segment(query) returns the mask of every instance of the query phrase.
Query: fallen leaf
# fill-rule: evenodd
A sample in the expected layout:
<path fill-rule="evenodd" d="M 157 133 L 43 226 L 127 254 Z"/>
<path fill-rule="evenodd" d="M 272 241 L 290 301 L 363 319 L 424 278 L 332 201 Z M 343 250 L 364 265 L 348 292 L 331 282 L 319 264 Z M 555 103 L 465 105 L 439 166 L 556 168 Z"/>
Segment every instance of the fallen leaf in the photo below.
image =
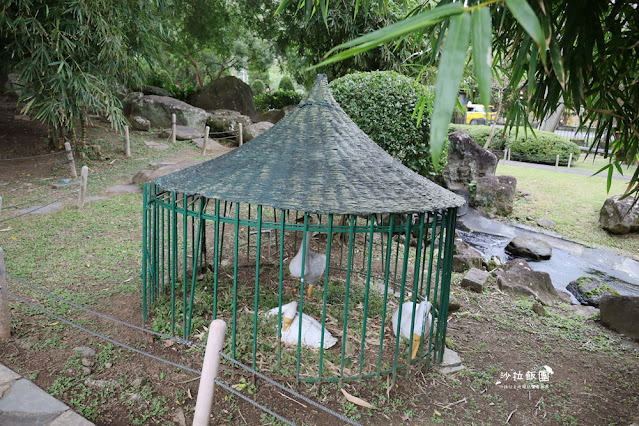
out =
<path fill-rule="evenodd" d="M 193 399 L 190 389 L 191 388 L 187 388 L 187 395 L 189 399 Z"/>
<path fill-rule="evenodd" d="M 121 283 L 126 283 L 130 282 L 133 278 L 134 277 L 131 277 L 126 280 Z"/>
<path fill-rule="evenodd" d="M 410 415 L 407 413 L 406 413 L 400 417 L 404 421 L 408 421 L 410 419 Z"/>
<path fill-rule="evenodd" d="M 173 340 L 169 339 L 166 340 L 162 342 L 166 349 L 167 348 L 172 346 L 176 343 Z"/>
<path fill-rule="evenodd" d="M 59 322 L 56 322 L 48 324 L 50 326 L 55 326 L 59 324 Z"/>
<path fill-rule="evenodd" d="M 15 241 L 16 240 L 18 239 L 15 237 L 11 237 L 11 239 Z"/>
<path fill-rule="evenodd" d="M 231 387 L 239 391 L 241 391 L 248 386 L 248 383 L 239 383 L 237 384 L 231 386 Z"/>
<path fill-rule="evenodd" d="M 12 229 L 13 228 L 10 227 L 0 230 L 0 232 L 4 232 L 8 231 Z"/>
<path fill-rule="evenodd" d="M 434 409 L 434 414 L 438 416 L 441 416 L 442 415 L 439 411 L 435 410 Z"/>
<path fill-rule="evenodd" d="M 357 405 L 367 408 L 373 408 L 371 404 L 364 400 L 354 396 L 347 392 L 345 389 L 341 388 L 342 393 L 343 393 L 347 400 Z"/>

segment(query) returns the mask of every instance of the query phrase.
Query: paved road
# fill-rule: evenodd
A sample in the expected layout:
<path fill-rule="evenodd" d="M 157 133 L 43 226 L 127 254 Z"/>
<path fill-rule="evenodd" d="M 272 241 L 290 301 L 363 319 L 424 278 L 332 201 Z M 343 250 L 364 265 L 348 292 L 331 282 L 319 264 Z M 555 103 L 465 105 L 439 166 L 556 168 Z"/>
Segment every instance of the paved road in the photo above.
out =
<path fill-rule="evenodd" d="M 522 162 L 514 161 L 509 161 L 505 162 L 502 158 L 499 162 L 500 165 L 504 165 L 537 169 L 551 171 L 555 171 L 564 173 L 586 175 L 584 176 L 589 176 L 593 175 L 593 172 L 585 170 L 573 168 L 561 167 L 557 167 L 550 165 Z M 621 175 L 617 173 L 613 173 L 613 178 L 616 179 L 630 181 L 630 176 Z M 593 177 L 607 178 L 607 173 L 599 173 Z"/>
<path fill-rule="evenodd" d="M 27 425 L 32 426 L 89 426 L 94 425 L 76 413 L 69 407 L 38 387 L 30 381 L 22 377 L 4 365 L 0 364 L 0 425 L 9 426 Z"/>

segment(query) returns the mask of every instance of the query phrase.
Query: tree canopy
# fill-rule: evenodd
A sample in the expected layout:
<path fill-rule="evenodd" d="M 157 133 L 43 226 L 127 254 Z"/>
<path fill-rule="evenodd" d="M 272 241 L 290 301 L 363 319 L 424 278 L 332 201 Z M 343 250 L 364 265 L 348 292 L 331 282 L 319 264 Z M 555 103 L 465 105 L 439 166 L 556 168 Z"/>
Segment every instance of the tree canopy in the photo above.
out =
<path fill-rule="evenodd" d="M 474 0 L 464 3 L 442 0 L 436 1 L 403 2 L 410 7 L 403 20 L 333 46 L 313 68 L 323 68 L 391 43 L 399 44 L 410 36 L 414 37 L 413 49 L 431 60 L 431 64 L 423 63 L 424 70 L 434 62 L 439 65 L 430 136 L 431 154 L 436 165 L 442 151 L 469 49 L 482 103 L 489 104 L 491 77 L 507 76 L 508 91 L 515 93 L 523 88 L 525 96 L 513 103 L 508 116 L 508 125 L 527 124 L 529 112 L 539 120 L 553 113 L 561 102 L 581 115 L 581 127 L 597 129 L 593 148 L 601 147 L 612 152 L 607 170 L 610 184 L 614 167 L 621 171 L 621 162 L 630 164 L 636 160 L 639 146 L 639 14 L 637 3 L 625 0 L 586 0 L 579 2 L 564 0 Z M 295 2 L 299 14 L 308 20 L 320 15 L 326 23 L 333 4 L 325 0 L 283 0 L 278 10 L 282 14 Z M 355 17 L 363 10 L 375 10 L 383 17 L 390 9 L 391 1 L 374 2 L 357 0 L 352 8 Z M 639 170 L 632 178 L 628 193 L 638 192 Z"/>

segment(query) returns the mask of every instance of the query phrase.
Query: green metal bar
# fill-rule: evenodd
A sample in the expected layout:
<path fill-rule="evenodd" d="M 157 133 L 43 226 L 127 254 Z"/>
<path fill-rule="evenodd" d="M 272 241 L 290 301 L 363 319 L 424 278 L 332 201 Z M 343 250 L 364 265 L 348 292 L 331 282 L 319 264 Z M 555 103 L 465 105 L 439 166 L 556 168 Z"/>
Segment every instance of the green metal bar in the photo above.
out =
<path fill-rule="evenodd" d="M 362 270 L 365 268 L 366 256 L 367 242 L 368 234 L 364 234 L 364 242 L 362 256 Z M 366 227 L 370 226 L 369 225 L 369 221 L 373 222 L 371 218 L 370 220 L 370 214 L 366 219 Z M 372 238 L 372 234 L 371 232 L 371 236 Z"/>
<path fill-rule="evenodd" d="M 219 245 L 220 235 L 219 237 L 220 225 L 220 200 L 216 198 L 215 203 L 215 214 L 216 218 L 214 224 L 215 222 L 214 237 L 214 261 L 213 265 L 214 279 L 214 292 L 213 319 L 217 319 L 218 301 L 218 289 L 219 257 L 220 250 Z"/>
<path fill-rule="evenodd" d="M 246 257 L 247 263 L 249 263 L 250 257 L 250 226 L 247 226 L 247 238 L 246 253 Z M 251 219 L 251 206 L 249 203 L 248 208 L 248 216 L 249 222 Z"/>
<path fill-rule="evenodd" d="M 365 287 L 365 295 L 362 332 L 360 355 L 360 362 L 359 373 L 361 376 L 363 369 L 364 355 L 365 351 L 366 335 L 368 312 L 370 285 L 372 258 L 374 234 L 374 222 L 371 214 L 367 220 L 367 224 L 370 223 L 370 235 L 367 267 Z M 364 253 L 366 250 L 366 237 L 365 240 L 365 248 Z"/>
<path fill-rule="evenodd" d="M 384 272 L 385 272 L 384 279 L 385 286 L 384 291 L 384 299 L 382 315 L 382 325 L 380 333 L 380 342 L 377 366 L 377 377 L 379 380 L 380 376 L 381 366 L 383 349 L 385 326 L 386 317 L 388 304 L 387 305 L 388 297 L 388 292 L 390 273 L 390 264 L 392 255 L 391 251 L 392 247 L 392 237 L 394 226 L 394 215 L 391 214 L 389 223 L 390 225 L 388 230 L 387 243 L 386 258 L 384 258 L 385 263 Z"/>
<path fill-rule="evenodd" d="M 344 374 L 344 366 L 345 354 L 347 339 L 348 310 L 350 289 L 351 272 L 353 260 L 354 242 L 355 239 L 354 230 L 355 221 L 353 215 L 350 215 L 349 244 L 349 249 L 347 263 L 347 267 L 346 288 L 345 293 L 343 327 L 340 372 L 340 378 L 343 378 Z"/>
<path fill-rule="evenodd" d="M 399 257 L 399 253 L 400 237 L 401 233 L 397 235 L 397 240 L 395 258 L 395 266 L 393 284 L 394 282 L 394 289 L 392 290 L 396 291 L 397 290 L 395 284 L 397 280 L 398 261 Z"/>
<path fill-rule="evenodd" d="M 321 330 L 322 330 L 320 346 L 318 381 L 321 383 L 323 370 L 324 344 L 324 338 L 327 302 L 327 298 L 329 282 L 329 278 L 330 262 L 333 231 L 333 214 L 329 214 L 328 223 L 327 239 L 326 258 L 325 277 L 324 281 L 323 302 L 321 325 Z"/>
<path fill-rule="evenodd" d="M 430 297 L 431 288 L 432 280 L 432 274 L 434 259 L 435 240 L 436 240 L 435 234 L 438 224 L 438 215 L 432 211 L 431 215 L 432 219 L 431 227 L 432 231 L 432 235 L 430 247 L 430 252 L 428 273 L 426 295 L 428 297 Z M 436 303 L 432 300 L 433 305 Z"/>
<path fill-rule="evenodd" d="M 254 315 L 253 342 L 253 347 L 252 368 L 255 369 L 256 367 L 257 340 L 258 316 L 259 290 L 259 270 L 260 266 L 261 244 L 261 233 L 262 205 L 259 205 L 257 214 L 258 218 L 256 256 L 255 281 L 255 292 Z"/>
<path fill-rule="evenodd" d="M 407 219 L 406 223 L 404 247 L 404 251 L 403 256 L 400 292 L 400 298 L 398 310 L 398 330 L 394 330 L 396 337 L 393 362 L 393 373 L 392 382 L 394 385 L 397 371 L 397 362 L 399 353 L 400 329 L 405 293 L 406 276 L 408 265 L 408 257 L 410 246 L 410 241 L 411 221 Z M 414 319 L 415 306 L 413 306 L 412 315 Z M 409 339 L 412 340 L 409 335 Z M 409 357 L 410 359 L 410 352 Z"/>
<path fill-rule="evenodd" d="M 203 231 L 203 220 L 200 218 L 198 225 L 198 230 L 197 241 L 194 247 L 198 247 L 198 249 L 194 254 L 192 258 L 192 271 L 193 269 L 190 292 L 189 310 L 187 327 L 186 332 L 186 337 L 190 336 L 193 310 L 195 287 L 197 276 L 198 275 L 196 270 L 200 253 L 199 248 L 201 244 L 201 239 Z M 201 217 L 201 215 L 204 208 L 204 199 L 200 197 L 199 213 Z"/>
<path fill-rule="evenodd" d="M 172 334 L 175 335 L 175 317 L 176 295 L 176 285 L 178 266 L 177 262 L 178 250 L 178 241 L 177 232 L 178 228 L 177 221 L 177 193 L 172 190 L 172 238 L 173 248 L 172 253 L 173 271 L 171 281 L 171 326 Z"/>
<path fill-rule="evenodd" d="M 162 293 L 163 295 L 166 294 L 165 271 L 165 227 L 165 214 L 166 210 L 162 207 L 160 218 L 161 240 L 160 238 L 161 244 L 160 254 L 161 260 L 160 258 L 161 272 L 160 277 Z"/>
<path fill-rule="evenodd" d="M 148 318 L 147 303 L 147 281 L 148 257 L 146 244 L 147 234 L 147 214 L 148 202 L 147 193 L 149 184 L 143 184 L 143 208 L 142 215 L 143 219 L 142 236 L 142 254 L 143 258 L 142 265 L 142 272 L 141 276 L 143 283 L 143 296 L 142 300 L 143 308 L 143 325 Z"/>
<path fill-rule="evenodd" d="M 154 202 L 152 212 L 153 234 L 153 251 L 152 260 L 154 276 L 153 285 L 153 298 L 155 301 L 158 297 L 159 291 L 159 267 L 158 262 L 159 258 L 158 251 L 158 239 L 159 235 L 158 224 L 158 204 Z M 157 188 L 154 191 L 154 198 L 157 198 Z"/>
<path fill-rule="evenodd" d="M 450 217 L 449 224 L 446 234 L 446 246 L 444 256 L 442 292 L 443 297 L 440 303 L 440 308 L 438 314 L 438 326 L 441 321 L 442 323 L 442 328 L 441 341 L 445 343 L 447 328 L 447 320 L 451 278 L 452 266 L 452 260 L 454 248 L 454 243 L 457 214 L 457 208 L 449 210 Z M 437 361 L 441 363 L 443 356 L 444 350 L 441 350 Z"/>
<path fill-rule="evenodd" d="M 286 214 L 285 210 L 281 210 L 281 217 L 280 215 L 281 223 L 280 231 L 279 252 L 279 274 L 278 297 L 278 304 L 279 308 L 278 313 L 278 319 L 277 324 L 278 328 L 277 337 L 278 335 L 277 352 L 277 368 L 279 372 L 281 369 L 281 340 L 282 318 L 282 303 L 283 281 L 283 269 L 284 247 L 284 238 Z"/>
<path fill-rule="evenodd" d="M 232 317 L 233 315 L 232 324 L 232 358 L 236 359 L 236 343 L 237 321 L 237 283 L 238 272 L 239 236 L 239 226 L 240 204 L 236 202 L 235 228 L 234 239 L 234 263 L 233 286 L 233 302 Z"/>
<path fill-rule="evenodd" d="M 412 356 L 413 348 L 413 341 L 412 337 L 415 331 L 415 317 L 418 304 L 417 292 L 419 281 L 419 270 L 420 264 L 419 260 L 421 256 L 421 249 L 423 242 L 423 231 L 424 227 L 423 214 L 420 212 L 419 219 L 420 223 L 415 258 L 413 276 L 413 284 L 412 289 L 413 295 L 412 299 L 413 303 L 413 308 L 411 326 L 409 336 L 412 336 L 409 340 L 409 356 Z M 409 359 L 408 366 L 405 373 L 409 374 L 410 370 L 410 364 L 413 359 Z M 422 338 L 423 338 L 424 327 L 420 330 Z"/>
<path fill-rule="evenodd" d="M 303 320 L 302 322 L 304 295 L 304 280 L 305 274 L 306 250 L 306 239 L 311 238 L 308 234 L 308 213 L 304 213 L 304 228 L 302 240 L 302 258 L 300 278 L 300 292 L 299 315 L 300 317 L 298 331 L 297 356 L 296 365 L 296 379 L 299 380 L 300 374 L 301 355 L 302 329 Z"/>
<path fill-rule="evenodd" d="M 188 236 L 187 196 L 186 192 L 182 194 L 183 210 L 183 257 L 182 261 L 183 267 L 183 278 L 182 282 L 183 292 L 183 300 L 182 321 L 183 319 L 182 326 L 183 338 L 187 340 L 186 330 L 187 316 L 187 291 L 186 287 L 187 275 L 187 258 Z"/>
<path fill-rule="evenodd" d="M 448 220 L 446 213 L 440 211 L 441 217 L 440 233 L 438 247 L 438 253 L 436 267 L 436 273 L 435 286 L 433 294 L 434 301 L 433 302 L 433 306 L 440 306 L 441 302 L 440 291 L 440 276 L 442 257 L 442 248 L 444 233 L 444 226 L 447 226 Z M 435 341 L 435 351 L 437 352 L 440 344 L 440 340 L 439 336 L 440 330 L 440 322 L 442 319 L 438 316 L 437 327 L 436 327 L 434 339 Z"/>
<path fill-rule="evenodd" d="M 421 244 L 424 244 L 424 249 L 422 253 L 420 282 L 419 293 L 424 299 L 428 299 L 429 294 L 424 294 L 424 279 L 426 272 L 426 258 L 428 254 L 428 250 L 426 248 L 426 244 L 424 239 Z M 432 220 L 430 213 L 426 213 L 425 223 L 427 224 L 426 229 L 426 235 L 428 235 L 428 227 Z M 435 236 L 431 234 L 431 240 Z"/>
<path fill-rule="evenodd" d="M 222 220 L 222 232 L 220 246 L 220 259 L 224 258 L 223 257 L 224 244 L 225 230 L 225 224 L 228 223 L 224 220 Z M 223 217 L 225 220 L 227 213 L 227 201 L 224 201 L 224 208 Z"/>

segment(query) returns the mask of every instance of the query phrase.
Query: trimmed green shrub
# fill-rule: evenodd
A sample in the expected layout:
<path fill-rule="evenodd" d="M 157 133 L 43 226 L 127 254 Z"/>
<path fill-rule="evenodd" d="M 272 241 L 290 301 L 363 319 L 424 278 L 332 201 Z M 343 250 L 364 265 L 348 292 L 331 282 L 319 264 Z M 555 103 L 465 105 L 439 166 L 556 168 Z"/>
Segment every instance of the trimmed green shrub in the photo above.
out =
<path fill-rule="evenodd" d="M 256 107 L 261 110 L 266 111 L 272 109 L 280 109 L 290 105 L 297 105 L 301 100 L 303 96 L 299 93 L 294 91 L 288 91 L 278 90 L 274 92 L 270 92 L 254 96 Z"/>
<path fill-rule="evenodd" d="M 335 99 L 361 130 L 386 151 L 412 170 L 426 177 L 431 177 L 435 174 L 431 159 L 429 145 L 429 130 L 430 120 L 426 109 L 419 126 L 416 125 L 415 108 L 422 95 L 426 96 L 428 106 L 432 101 L 433 95 L 430 90 L 408 77 L 392 71 L 374 71 L 353 73 L 332 81 L 330 85 Z M 439 166 L 445 165 L 446 155 L 443 155 Z"/>
<path fill-rule="evenodd" d="M 579 158 L 581 151 L 578 145 L 568 139 L 547 131 L 535 130 L 534 135 L 529 129 L 526 133 L 520 128 L 517 137 L 515 128 L 504 134 L 503 129 L 498 127 L 489 147 L 490 150 L 496 153 L 502 153 L 505 148 L 511 148 L 511 160 L 555 165 L 556 155 L 560 156 L 559 164 L 566 166 L 571 152 L 573 155 L 573 162 Z M 484 145 L 490 133 L 491 126 L 471 125 L 463 125 L 451 124 L 449 128 L 451 132 L 459 130 L 467 134 L 480 145 Z"/>
<path fill-rule="evenodd" d="M 280 81 L 279 84 L 278 90 L 281 91 L 295 91 L 295 87 L 291 77 L 287 76 L 283 76 Z"/>
<path fill-rule="evenodd" d="M 257 79 L 252 81 L 251 85 L 250 85 L 254 95 L 264 94 L 266 90 L 266 87 L 263 81 L 259 79 Z"/>

